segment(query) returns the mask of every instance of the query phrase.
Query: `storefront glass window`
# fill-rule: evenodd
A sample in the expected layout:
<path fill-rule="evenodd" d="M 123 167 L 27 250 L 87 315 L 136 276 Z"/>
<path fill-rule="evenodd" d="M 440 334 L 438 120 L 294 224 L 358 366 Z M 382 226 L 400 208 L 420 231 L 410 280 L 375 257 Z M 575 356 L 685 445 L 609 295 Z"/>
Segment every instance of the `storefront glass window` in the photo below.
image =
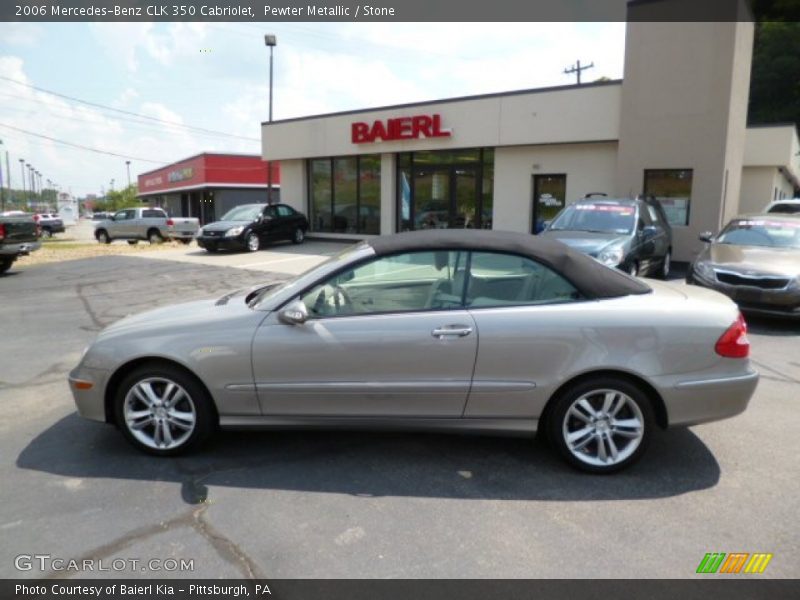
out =
<path fill-rule="evenodd" d="M 308 160 L 307 167 L 309 178 L 309 201 L 310 227 L 312 231 L 323 232 L 366 234 L 378 234 L 380 230 L 380 174 L 381 160 L 379 155 L 352 157 L 340 157 Z"/>
<path fill-rule="evenodd" d="M 653 169 L 644 171 L 644 194 L 655 196 L 661 203 L 665 211 L 670 224 L 682 226 L 689 224 L 693 169 Z"/>
<path fill-rule="evenodd" d="M 398 154 L 397 159 L 397 199 L 398 231 L 426 229 L 473 228 L 491 228 L 493 207 L 493 172 L 494 154 L 493 149 L 468 149 L 464 150 L 430 151 Z"/>

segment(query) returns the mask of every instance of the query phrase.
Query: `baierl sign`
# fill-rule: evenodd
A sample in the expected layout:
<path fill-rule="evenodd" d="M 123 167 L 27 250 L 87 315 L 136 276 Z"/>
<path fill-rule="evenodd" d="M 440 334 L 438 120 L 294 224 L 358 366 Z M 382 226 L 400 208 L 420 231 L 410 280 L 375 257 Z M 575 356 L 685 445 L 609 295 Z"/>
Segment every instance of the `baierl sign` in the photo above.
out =
<path fill-rule="evenodd" d="M 441 115 L 433 114 L 377 120 L 371 123 L 365 122 L 356 122 L 351 124 L 351 139 L 353 144 L 360 144 L 402 140 L 451 137 L 452 130 L 443 128 Z"/>

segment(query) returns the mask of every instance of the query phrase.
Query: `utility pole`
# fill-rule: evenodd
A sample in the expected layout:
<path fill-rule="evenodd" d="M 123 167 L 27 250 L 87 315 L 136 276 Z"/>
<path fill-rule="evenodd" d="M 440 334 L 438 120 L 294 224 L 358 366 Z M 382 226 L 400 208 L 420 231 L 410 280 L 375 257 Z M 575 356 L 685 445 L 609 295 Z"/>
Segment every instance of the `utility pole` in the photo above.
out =
<path fill-rule="evenodd" d="M 5 211 L 5 197 L 3 175 L 2 162 L 0 159 L 0 211 Z M 4 145 L 3 144 L 2 140 L 0 140 L 0 146 Z M 6 175 L 7 178 L 9 175 L 6 171 Z"/>
<path fill-rule="evenodd" d="M 19 158 L 21 173 L 21 179 L 23 191 L 23 205 L 26 200 L 25 177 L 25 158 Z"/>
<path fill-rule="evenodd" d="M 575 73 L 577 76 L 577 85 L 581 85 L 581 72 L 590 68 L 593 68 L 594 66 L 593 62 L 587 65 L 582 66 L 579 59 L 576 64 L 567 69 L 566 67 L 564 70 L 564 74 L 571 74 Z"/>
<path fill-rule="evenodd" d="M 131 183 L 130 166 L 131 162 L 132 161 L 128 160 L 126 161 L 127 173 L 127 180 L 128 186 L 130 189 Z"/>

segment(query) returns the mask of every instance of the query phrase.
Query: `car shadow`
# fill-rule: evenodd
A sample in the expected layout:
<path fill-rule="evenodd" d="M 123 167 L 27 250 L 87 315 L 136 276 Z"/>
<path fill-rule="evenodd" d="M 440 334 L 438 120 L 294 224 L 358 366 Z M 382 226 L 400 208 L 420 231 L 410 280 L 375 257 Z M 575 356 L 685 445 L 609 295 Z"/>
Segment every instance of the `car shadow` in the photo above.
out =
<path fill-rule="evenodd" d="M 116 479 L 180 482 L 183 501 L 193 505 L 205 501 L 210 486 L 334 493 L 371 497 L 393 496 L 540 501 L 562 500 L 575 501 L 642 499 L 668 497 L 713 487 L 720 479 L 720 466 L 704 443 L 688 428 L 655 433 L 644 459 L 626 470 L 611 476 L 593 476 L 573 470 L 539 439 L 424 434 L 357 432 L 221 432 L 195 454 L 169 459 L 150 457 L 133 449 L 113 427 L 85 420 L 74 414 L 61 419 L 31 441 L 16 459 L 19 468 L 75 478 Z"/>

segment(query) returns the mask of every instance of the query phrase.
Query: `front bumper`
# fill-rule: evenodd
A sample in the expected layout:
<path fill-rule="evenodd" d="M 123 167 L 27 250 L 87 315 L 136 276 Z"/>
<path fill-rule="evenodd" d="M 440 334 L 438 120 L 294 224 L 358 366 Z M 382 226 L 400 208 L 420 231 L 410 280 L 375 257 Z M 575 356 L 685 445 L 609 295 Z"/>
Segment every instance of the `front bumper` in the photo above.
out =
<path fill-rule="evenodd" d="M 105 392 L 108 376 L 107 371 L 79 366 L 70 372 L 68 378 L 69 384 L 79 415 L 87 419 L 104 422 L 108 421 L 106 413 L 105 400 Z"/>
<path fill-rule="evenodd" d="M 231 237 L 215 236 L 201 236 L 196 238 L 198 246 L 205 249 L 244 250 L 246 246 L 244 239 L 240 236 Z"/>
<path fill-rule="evenodd" d="M 687 278 L 688 283 L 711 289 L 727 296 L 737 303 L 742 311 L 749 314 L 794 318 L 800 319 L 800 290 L 796 283 L 786 289 L 771 290 L 754 286 L 732 285 L 709 279 L 700 275 L 693 269 Z"/>
<path fill-rule="evenodd" d="M 36 241 L 34 242 L 10 243 L 0 245 L 0 256 L 24 256 L 29 254 L 34 251 L 39 250 L 42 242 Z"/>

